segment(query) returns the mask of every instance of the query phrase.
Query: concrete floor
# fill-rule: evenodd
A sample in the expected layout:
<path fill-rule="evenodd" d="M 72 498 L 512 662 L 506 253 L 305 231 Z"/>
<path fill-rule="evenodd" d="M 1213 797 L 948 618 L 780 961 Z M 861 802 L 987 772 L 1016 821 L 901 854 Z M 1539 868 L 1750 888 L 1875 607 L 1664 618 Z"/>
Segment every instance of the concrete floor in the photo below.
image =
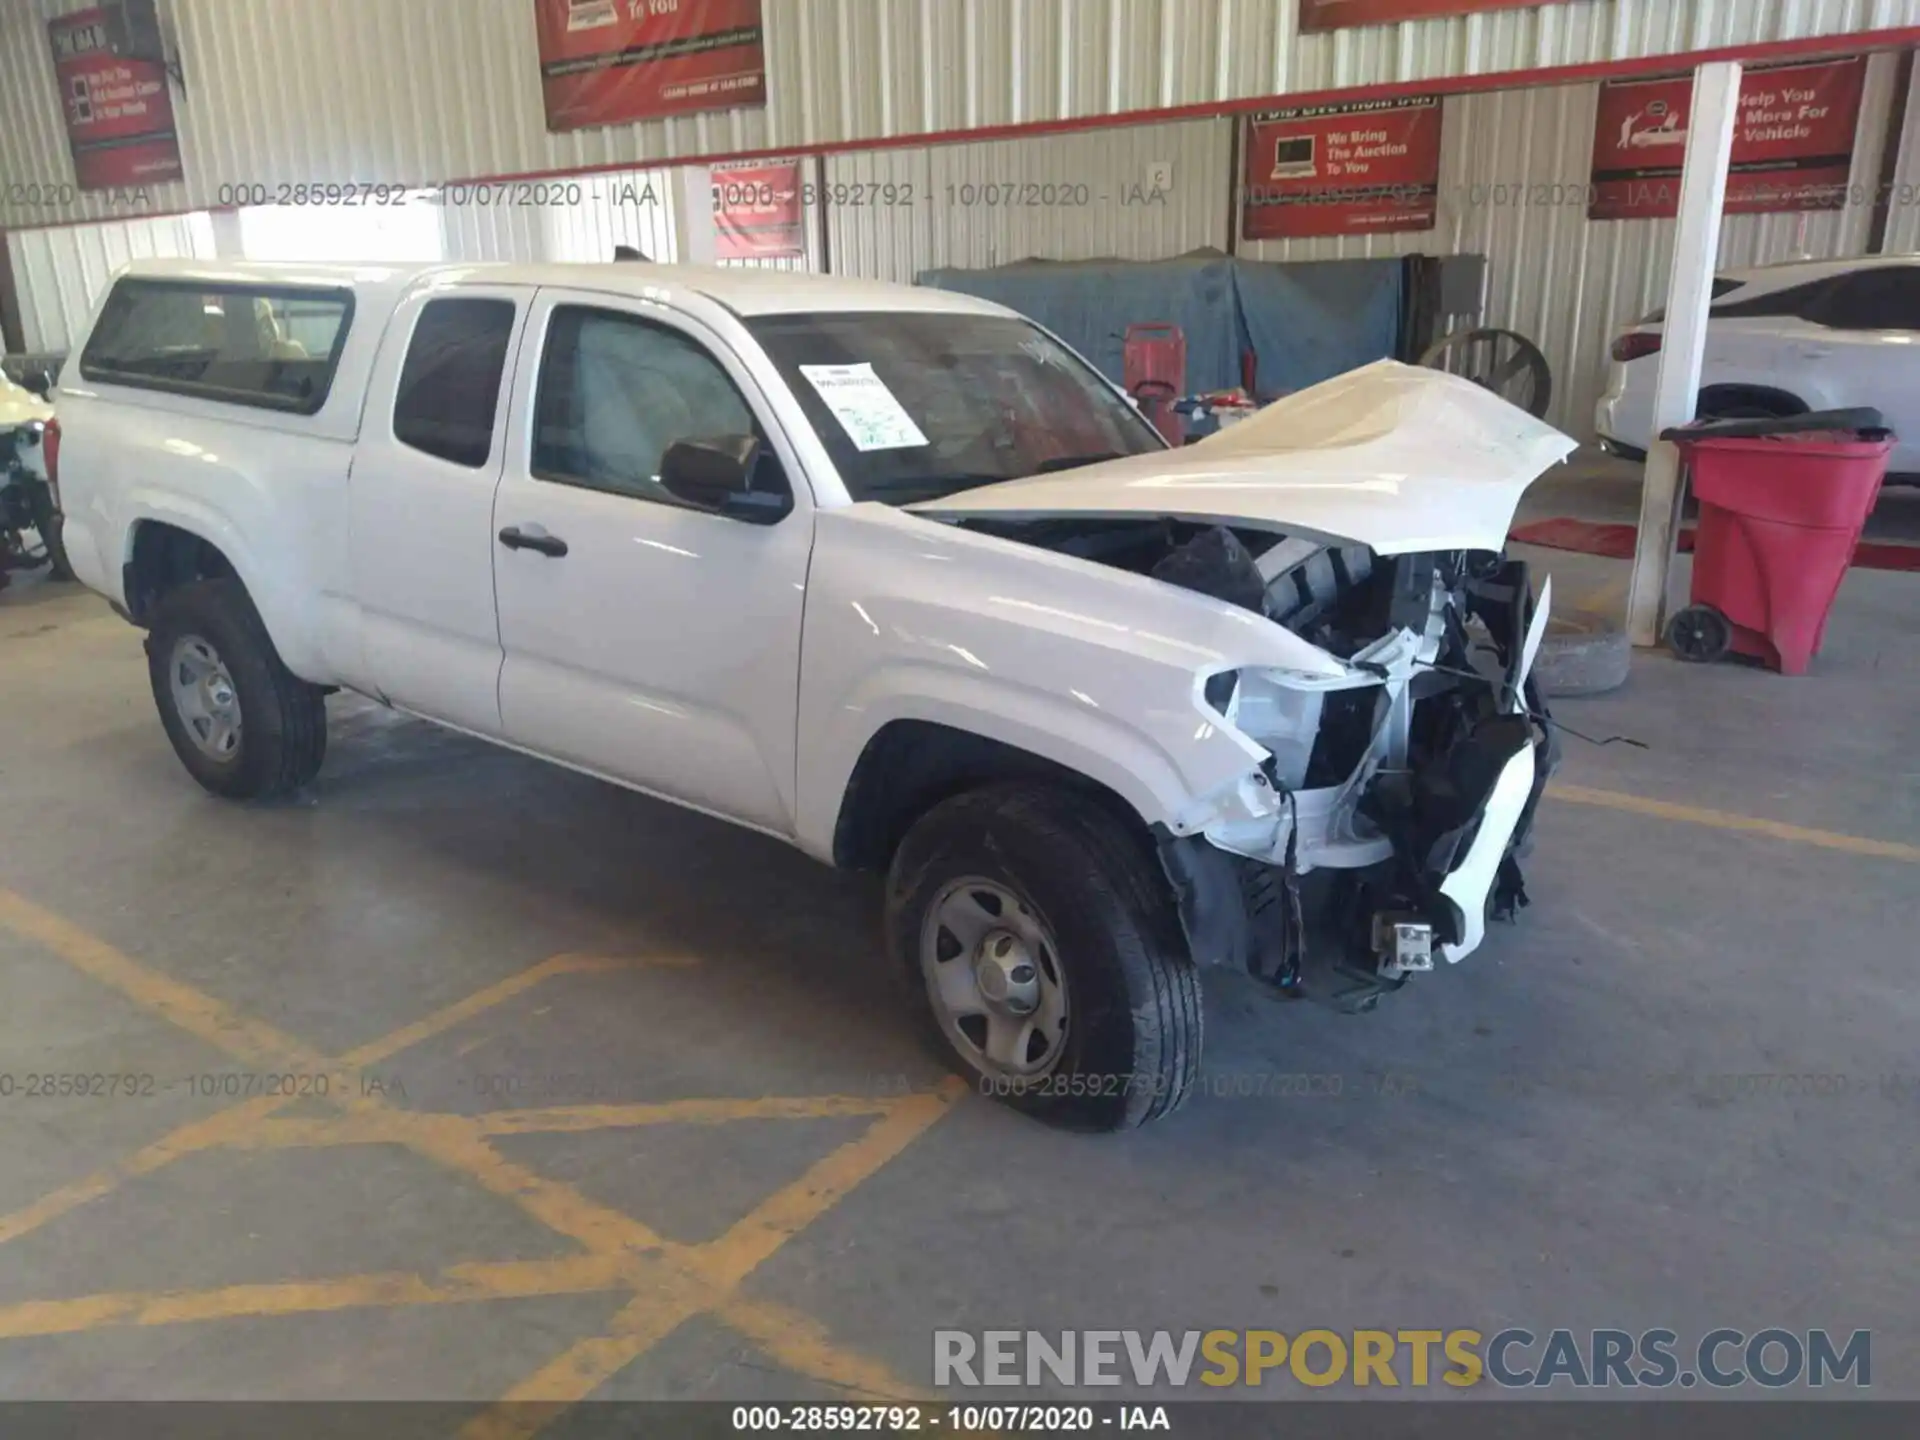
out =
<path fill-rule="evenodd" d="M 827 871 L 770 841 L 339 698 L 327 769 L 298 803 L 238 808 L 204 796 L 180 770 L 151 711 L 136 633 L 71 588 L 25 584 L 0 597 L 0 1077 L 0 1397 L 829 1398 L 927 1388 L 933 1328 L 1646 1328 L 1872 1328 L 1876 1395 L 1920 1397 L 1920 1050 L 1916 975 L 1920 576 L 1855 571 L 1811 678 L 1640 657 L 1625 690 L 1558 709 L 1589 735 L 1632 734 L 1651 749 L 1573 743 L 1528 873 L 1535 906 L 1456 971 L 1427 978 L 1364 1019 L 1286 1005 L 1224 979 L 1208 988 L 1208 1084 L 1179 1117 L 1119 1139 L 1058 1135 L 973 1096 L 953 1097 L 915 1041 L 876 936 L 876 883 Z M 1631 472 L 1601 464 L 1537 497 L 1531 513 L 1631 513 Z M 1625 566 L 1541 552 L 1564 594 L 1618 604 Z M 1709 1076 L 1844 1075 L 1844 1096 L 1730 1094 Z M 29 1076 L 120 1075 L 136 1095 L 27 1096 Z M 1306 1074 L 1339 1096 L 1278 1095 L 1272 1077 Z M 269 1073 L 330 1094 L 261 1097 Z M 1882 514 L 1896 532 L 1920 514 L 1920 492 Z"/>

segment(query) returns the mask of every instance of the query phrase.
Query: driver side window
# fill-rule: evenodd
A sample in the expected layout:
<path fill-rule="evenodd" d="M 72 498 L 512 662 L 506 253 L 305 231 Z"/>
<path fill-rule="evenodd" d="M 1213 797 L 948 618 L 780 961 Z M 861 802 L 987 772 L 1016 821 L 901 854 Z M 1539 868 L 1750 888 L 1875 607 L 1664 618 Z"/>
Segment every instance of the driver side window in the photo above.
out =
<path fill-rule="evenodd" d="M 537 392 L 531 468 L 535 478 L 603 490 L 670 505 L 682 504 L 659 484 L 660 461 L 666 450 L 677 441 L 761 432 L 749 406 L 721 365 L 697 342 L 678 332 L 628 314 L 579 306 L 560 306 L 552 311 Z"/>

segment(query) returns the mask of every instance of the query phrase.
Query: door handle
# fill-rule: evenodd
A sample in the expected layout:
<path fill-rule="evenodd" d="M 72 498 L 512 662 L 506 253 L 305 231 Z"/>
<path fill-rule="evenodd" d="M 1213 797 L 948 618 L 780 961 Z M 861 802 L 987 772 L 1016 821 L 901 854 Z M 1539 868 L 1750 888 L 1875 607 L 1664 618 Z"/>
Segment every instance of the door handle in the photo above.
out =
<path fill-rule="evenodd" d="M 523 530 L 518 527 L 508 527 L 501 530 L 498 535 L 499 543 L 512 550 L 529 549 L 550 557 L 557 558 L 567 555 L 569 547 L 565 541 L 537 529 Z"/>

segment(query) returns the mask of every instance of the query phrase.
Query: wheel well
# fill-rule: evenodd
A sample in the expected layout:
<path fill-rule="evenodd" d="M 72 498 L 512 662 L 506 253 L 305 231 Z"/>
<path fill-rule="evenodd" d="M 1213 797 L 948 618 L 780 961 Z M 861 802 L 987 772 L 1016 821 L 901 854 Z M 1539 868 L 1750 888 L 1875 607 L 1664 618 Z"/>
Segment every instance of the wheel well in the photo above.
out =
<path fill-rule="evenodd" d="M 1765 386 L 1727 384 L 1705 387 L 1700 393 L 1697 414 L 1703 416 L 1725 415 L 1730 411 L 1757 412 L 1764 415 L 1792 416 L 1807 413 L 1810 408 L 1804 401 L 1789 392 Z"/>
<path fill-rule="evenodd" d="M 125 595 L 128 614 L 137 623 L 146 624 L 162 596 L 177 587 L 200 580 L 234 577 L 237 573 L 228 558 L 214 545 L 192 532 L 158 521 L 142 521 L 135 528 L 131 557 L 125 568 Z"/>
<path fill-rule="evenodd" d="M 1149 844 L 1150 835 L 1136 811 L 1115 791 L 1058 762 L 993 739 L 932 722 L 901 720 L 885 724 L 867 743 L 849 779 L 834 833 L 834 862 L 844 868 L 884 870 L 911 824 L 930 809 L 961 793 L 1006 780 L 1043 781 L 1078 790 Z"/>

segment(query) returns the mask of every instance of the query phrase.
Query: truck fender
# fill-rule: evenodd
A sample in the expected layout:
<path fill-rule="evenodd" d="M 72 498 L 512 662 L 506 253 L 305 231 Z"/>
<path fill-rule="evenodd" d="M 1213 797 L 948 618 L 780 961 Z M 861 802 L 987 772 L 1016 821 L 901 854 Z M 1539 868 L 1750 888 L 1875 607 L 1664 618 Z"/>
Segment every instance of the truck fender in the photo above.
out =
<path fill-rule="evenodd" d="M 122 533 L 120 567 L 110 579 L 124 607 L 132 599 L 125 592 L 126 567 L 130 566 L 140 525 L 157 522 L 194 535 L 216 548 L 228 561 L 253 602 L 282 661 L 295 674 L 308 679 L 325 668 L 313 635 L 301 624 L 285 577 L 274 579 L 238 529 L 213 508 L 196 499 L 154 489 L 136 488 L 126 498 Z"/>
<path fill-rule="evenodd" d="M 1087 778 L 1119 796 L 1148 826 L 1163 825 L 1176 834 L 1199 828 L 1197 797 L 1171 755 L 1154 738 L 1112 716 L 1025 687 L 995 683 L 992 679 L 924 665 L 891 665 L 871 673 L 834 710 L 835 724 L 822 727 L 819 763 L 801 768 L 798 838 L 807 852 L 830 860 L 841 807 L 856 767 L 873 738 L 895 721 L 923 721 L 976 735 L 1041 757 Z M 1249 755 L 1219 781 L 1229 784 L 1257 768 L 1257 757 Z M 860 725 L 844 724 L 857 714 Z"/>

